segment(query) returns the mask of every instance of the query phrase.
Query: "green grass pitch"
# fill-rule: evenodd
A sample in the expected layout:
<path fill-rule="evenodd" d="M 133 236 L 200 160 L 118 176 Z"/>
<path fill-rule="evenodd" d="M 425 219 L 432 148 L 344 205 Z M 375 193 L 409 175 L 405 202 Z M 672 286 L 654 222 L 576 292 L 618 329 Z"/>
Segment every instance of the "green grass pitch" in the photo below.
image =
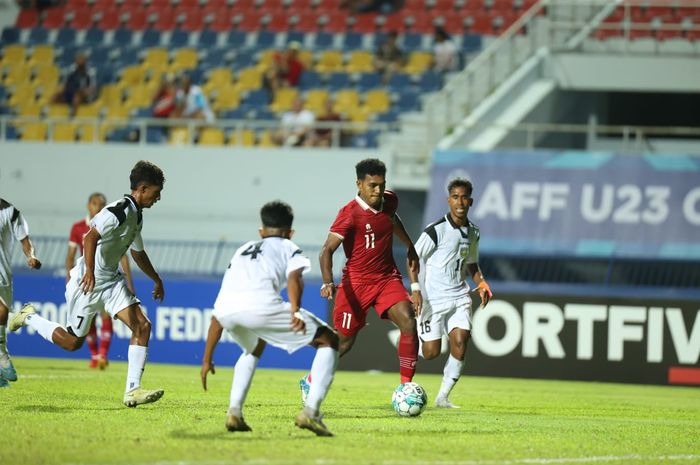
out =
<path fill-rule="evenodd" d="M 390 406 L 391 391 L 398 383 L 398 374 L 339 372 L 324 406 L 327 424 L 337 437 L 323 439 L 293 427 L 293 417 L 300 408 L 298 381 L 303 372 L 261 369 L 256 374 L 245 409 L 246 419 L 253 429 L 253 433 L 227 433 L 224 424 L 233 369 L 222 367 L 209 380 L 209 392 L 201 390 L 198 367 L 148 364 L 144 377 L 144 387 L 164 387 L 166 396 L 156 404 L 129 409 L 121 405 L 126 363 L 112 363 L 105 372 L 89 371 L 86 362 L 16 357 L 14 361 L 21 378 L 8 389 L 0 389 L 0 465 L 49 464 L 222 465 L 302 464 L 463 465 L 591 463 L 644 463 L 700 464 L 700 390 L 695 388 L 626 385 L 615 384 L 464 377 L 455 388 L 452 399 L 462 410 L 439 410 L 429 406 L 419 418 L 399 418 Z M 427 389 L 431 402 L 440 382 L 440 376 L 419 374 L 415 380 Z"/>

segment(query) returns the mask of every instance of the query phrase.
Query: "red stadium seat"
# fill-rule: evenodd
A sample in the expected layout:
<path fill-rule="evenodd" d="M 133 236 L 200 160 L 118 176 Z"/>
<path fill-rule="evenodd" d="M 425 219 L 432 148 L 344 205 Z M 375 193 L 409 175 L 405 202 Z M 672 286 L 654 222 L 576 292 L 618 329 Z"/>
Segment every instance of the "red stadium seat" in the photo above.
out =
<path fill-rule="evenodd" d="M 431 10 L 436 11 L 444 12 L 449 11 L 455 11 L 455 4 L 454 0 L 435 0 Z"/>
<path fill-rule="evenodd" d="M 253 32 L 259 30 L 261 26 L 261 22 L 262 14 L 259 12 L 254 10 L 250 10 L 242 14 L 242 19 L 238 25 L 238 29 L 248 32 Z"/>
<path fill-rule="evenodd" d="M 432 16 L 424 12 L 420 14 L 411 15 L 412 21 L 408 29 L 411 32 L 425 34 L 433 33 L 434 29 L 433 18 Z"/>
<path fill-rule="evenodd" d="M 257 9 L 256 0 L 237 0 L 232 8 L 235 12 L 245 12 Z"/>
<path fill-rule="evenodd" d="M 92 3 L 92 8 L 93 12 L 98 12 L 119 7 L 114 0 L 95 0 L 93 4 Z M 78 7 L 90 7 L 90 3 L 85 2 Z M 74 2 L 69 2 L 70 5 Z M 74 9 L 76 8 L 71 8 Z"/>
<path fill-rule="evenodd" d="M 298 21 L 294 25 L 294 29 L 298 31 L 309 33 L 314 32 L 318 29 L 318 21 L 319 17 L 315 12 L 311 11 L 306 11 L 297 15 Z"/>
<path fill-rule="evenodd" d="M 307 12 L 312 9 L 312 0 L 290 0 L 288 8 L 292 12 Z"/>
<path fill-rule="evenodd" d="M 285 8 L 285 0 L 264 0 L 264 1 L 260 7 L 261 9 L 268 10 L 284 10 Z"/>
<path fill-rule="evenodd" d="M 469 17 L 473 20 L 469 27 L 467 32 L 478 34 L 492 34 L 492 18 L 485 13 L 476 13 L 478 14 L 473 14 Z"/>
<path fill-rule="evenodd" d="M 199 0 L 179 0 L 179 2 L 177 5 L 177 9 L 185 9 L 189 10 L 194 8 L 198 9 L 200 8 L 200 4 Z"/>
<path fill-rule="evenodd" d="M 424 11 L 425 9 L 425 5 L 424 0 L 406 0 L 402 11 L 411 11 L 409 12 Z"/>
<path fill-rule="evenodd" d="M 367 13 L 363 14 L 354 16 L 355 20 L 352 26 L 353 31 L 365 34 L 370 34 L 376 32 L 378 29 L 376 22 L 378 15 L 377 13 Z"/>
<path fill-rule="evenodd" d="M 66 2 L 66 8 L 70 11 L 72 11 L 79 8 L 88 7 L 90 6 L 90 3 L 86 0 L 68 0 L 68 2 Z"/>
<path fill-rule="evenodd" d="M 72 12 L 73 18 L 70 22 L 70 27 L 75 29 L 82 30 L 90 28 L 93 24 L 93 14 L 91 8 L 80 8 Z"/>
<path fill-rule="evenodd" d="M 175 13 L 176 21 L 179 25 L 179 29 L 189 32 L 198 31 L 204 28 L 204 17 L 201 10 L 198 8 L 193 8 L 189 7 L 187 8 L 178 8 Z"/>
<path fill-rule="evenodd" d="M 451 14 L 452 15 L 442 16 L 443 22 L 442 26 L 448 34 L 453 35 L 461 35 L 464 30 L 463 18 L 461 15 L 457 15 Z"/>
<path fill-rule="evenodd" d="M 326 32 L 336 33 L 345 32 L 347 28 L 348 13 L 345 11 L 337 11 L 333 13 L 326 13 L 327 20 L 322 29 Z"/>
<path fill-rule="evenodd" d="M 46 10 L 42 25 L 47 29 L 53 29 L 62 28 L 65 24 L 65 11 L 63 7 L 57 7 Z"/>
<path fill-rule="evenodd" d="M 403 32 L 406 28 L 404 19 L 404 15 L 400 13 L 394 13 L 389 15 L 385 16 L 385 21 L 381 28 L 382 32 L 390 32 L 394 31 L 399 32 Z"/>
<path fill-rule="evenodd" d="M 166 10 L 164 9 L 158 12 L 158 17 L 153 26 L 155 30 L 161 31 L 169 31 L 175 29 L 176 25 L 176 16 L 174 10 Z"/>
<path fill-rule="evenodd" d="M 122 8 L 122 14 L 128 13 L 129 17 L 125 26 L 129 29 L 138 31 L 146 29 L 148 25 L 148 22 L 146 10 L 142 8 L 134 8 L 126 11 Z"/>
<path fill-rule="evenodd" d="M 266 30 L 277 32 L 284 32 L 290 29 L 289 21 L 290 17 L 290 14 L 284 10 L 278 10 L 273 12 L 268 12 L 264 14 L 265 23 L 264 25 Z"/>
<path fill-rule="evenodd" d="M 19 28 L 32 28 L 38 25 L 39 14 L 37 10 L 31 9 L 22 9 L 17 16 L 15 23 L 15 26 Z"/>
<path fill-rule="evenodd" d="M 102 16 L 98 23 L 97 28 L 104 30 L 113 30 L 117 29 L 120 25 L 121 21 L 121 15 L 120 11 L 116 8 L 109 9 L 105 9 L 100 12 Z"/>
<path fill-rule="evenodd" d="M 232 20 L 233 16 L 232 12 L 227 8 L 223 8 L 218 10 L 212 10 L 206 13 L 204 17 L 206 22 L 210 14 L 213 20 L 208 24 L 208 28 L 217 32 L 227 32 L 231 30 L 233 26 Z"/>

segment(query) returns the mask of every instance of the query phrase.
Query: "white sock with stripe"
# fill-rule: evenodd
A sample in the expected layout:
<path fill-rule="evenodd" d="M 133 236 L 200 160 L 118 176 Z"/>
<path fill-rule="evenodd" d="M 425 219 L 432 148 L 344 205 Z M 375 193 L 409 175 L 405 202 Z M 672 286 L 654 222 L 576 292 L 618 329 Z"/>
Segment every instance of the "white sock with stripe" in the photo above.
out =
<path fill-rule="evenodd" d="M 228 414 L 238 417 L 242 417 L 242 411 L 244 402 L 252 382 L 253 376 L 256 370 L 259 359 L 250 353 L 242 353 L 235 366 L 233 379 L 230 396 L 230 402 Z"/>
<path fill-rule="evenodd" d="M 457 359 L 450 354 L 444 368 L 443 374 L 444 374 L 442 383 L 437 398 L 447 398 L 449 395 L 452 389 L 461 376 L 461 375 L 465 362 Z"/>
<path fill-rule="evenodd" d="M 143 373 L 147 357 L 147 347 L 136 345 L 129 345 L 128 352 L 128 366 L 126 386 L 126 392 L 127 392 L 140 387 Z"/>
<path fill-rule="evenodd" d="M 306 401 L 305 408 L 306 413 L 314 417 L 319 416 L 320 405 L 325 398 L 333 380 L 338 361 L 338 351 L 330 347 L 322 347 L 318 349 L 313 361 L 310 373 L 313 382 L 310 387 L 309 393 Z"/>
<path fill-rule="evenodd" d="M 37 314 L 31 314 L 26 317 L 25 322 L 26 325 L 36 330 L 43 338 L 52 343 L 53 343 L 52 335 L 56 328 L 63 327 L 59 324 L 48 320 Z"/>

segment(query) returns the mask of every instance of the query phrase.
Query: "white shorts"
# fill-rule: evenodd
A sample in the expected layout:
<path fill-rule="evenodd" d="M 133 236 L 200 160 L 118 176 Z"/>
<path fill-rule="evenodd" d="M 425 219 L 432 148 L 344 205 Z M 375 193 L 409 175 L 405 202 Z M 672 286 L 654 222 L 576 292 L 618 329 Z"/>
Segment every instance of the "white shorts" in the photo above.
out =
<path fill-rule="evenodd" d="M 222 311 L 215 309 L 212 314 L 231 335 L 236 343 L 247 353 L 251 353 L 257 345 L 259 338 L 272 345 L 292 353 L 312 342 L 319 327 L 328 326 L 313 314 L 303 309 L 298 310 L 302 313 L 306 326 L 306 333 L 295 333 L 290 329 L 291 313 L 291 306 L 287 301 L 264 309 L 235 311 L 235 312 Z"/>
<path fill-rule="evenodd" d="M 122 310 L 134 304 L 140 304 L 140 300 L 128 289 L 125 279 L 121 277 L 103 286 L 101 290 L 97 290 L 85 295 L 80 287 L 80 281 L 78 276 L 72 274 L 66 286 L 65 296 L 68 307 L 68 312 L 66 326 L 68 331 L 78 337 L 87 336 L 93 316 L 104 309 L 113 318 Z"/>
<path fill-rule="evenodd" d="M 13 290 L 12 285 L 8 286 L 0 286 L 0 303 L 5 305 L 8 310 L 12 310 L 13 302 Z"/>
<path fill-rule="evenodd" d="M 468 296 L 459 299 L 439 304 L 433 306 L 426 300 L 423 301 L 423 305 L 421 313 L 418 319 L 418 333 L 420 338 L 424 341 L 440 340 L 442 336 L 450 333 L 452 329 L 457 328 L 470 331 L 472 324 L 472 315 L 471 300 Z"/>

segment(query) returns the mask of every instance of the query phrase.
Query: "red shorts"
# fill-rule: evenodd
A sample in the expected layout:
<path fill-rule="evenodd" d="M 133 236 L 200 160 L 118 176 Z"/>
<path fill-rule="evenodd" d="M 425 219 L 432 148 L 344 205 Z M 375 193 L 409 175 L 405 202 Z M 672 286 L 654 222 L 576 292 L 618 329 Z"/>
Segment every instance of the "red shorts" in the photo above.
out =
<path fill-rule="evenodd" d="M 404 301 L 411 302 L 410 297 L 401 280 L 394 278 L 370 284 L 351 284 L 345 281 L 339 285 L 335 298 L 335 304 L 333 312 L 333 320 L 335 329 L 344 336 L 352 336 L 356 334 L 365 326 L 367 312 L 372 305 L 380 318 L 386 318 L 385 312 L 397 303 Z"/>

